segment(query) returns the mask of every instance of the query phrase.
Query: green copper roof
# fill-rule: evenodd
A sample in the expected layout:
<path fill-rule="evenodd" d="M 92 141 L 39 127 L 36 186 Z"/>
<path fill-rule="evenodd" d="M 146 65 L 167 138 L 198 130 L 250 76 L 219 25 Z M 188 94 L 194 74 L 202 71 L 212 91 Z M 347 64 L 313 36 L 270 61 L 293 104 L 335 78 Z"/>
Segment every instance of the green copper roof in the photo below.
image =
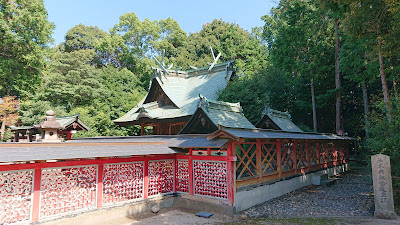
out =
<path fill-rule="evenodd" d="M 266 107 L 264 111 L 263 112 L 263 116 L 260 120 L 256 125 L 257 127 L 261 127 L 262 123 L 266 121 L 265 119 L 268 119 L 264 117 L 268 117 L 276 126 L 280 128 L 280 130 L 292 132 L 303 132 L 300 128 L 295 125 L 291 120 L 291 115 L 287 112 L 283 112 L 271 109 L 272 108 Z"/>
<path fill-rule="evenodd" d="M 250 122 L 246 118 L 243 113 L 240 103 L 229 103 L 220 101 L 212 100 L 208 100 L 205 96 L 200 96 L 200 101 L 197 110 L 188 122 L 185 127 L 181 130 L 180 134 L 191 133 L 197 133 L 198 131 L 196 128 L 197 124 L 196 121 L 201 120 L 205 117 L 205 119 L 209 122 L 211 126 L 207 129 L 209 133 L 213 132 L 220 126 L 238 128 L 255 129 L 256 127 Z"/>
<path fill-rule="evenodd" d="M 172 102 L 174 106 L 170 105 L 166 106 L 156 102 L 147 102 L 151 93 L 147 94 L 140 103 L 123 116 L 115 120 L 116 123 L 131 122 L 137 120 L 142 117 L 147 117 L 151 119 L 163 119 L 174 118 L 193 115 L 197 108 L 199 100 L 199 93 L 211 100 L 215 100 L 218 96 L 218 92 L 226 87 L 233 73 L 233 61 L 228 61 L 230 62 L 221 63 L 214 66 L 211 72 L 208 72 L 208 67 L 187 71 L 180 71 L 168 70 L 170 74 L 168 75 L 159 69 L 154 69 L 154 73 L 152 77 L 151 86 L 159 86 L 165 94 Z"/>
<path fill-rule="evenodd" d="M 75 121 L 85 129 L 88 130 L 86 131 L 90 130 L 90 128 L 82 122 L 79 118 L 79 114 L 74 115 L 61 117 L 56 117 L 56 121 L 62 126 L 65 128 L 66 128 L 72 125 Z"/>
<path fill-rule="evenodd" d="M 255 129 L 255 127 L 244 115 L 240 103 L 230 103 L 219 101 L 209 100 L 203 96 L 200 96 L 201 101 L 200 102 L 200 106 L 209 118 L 216 126 L 220 125 L 225 127 L 242 128 Z"/>

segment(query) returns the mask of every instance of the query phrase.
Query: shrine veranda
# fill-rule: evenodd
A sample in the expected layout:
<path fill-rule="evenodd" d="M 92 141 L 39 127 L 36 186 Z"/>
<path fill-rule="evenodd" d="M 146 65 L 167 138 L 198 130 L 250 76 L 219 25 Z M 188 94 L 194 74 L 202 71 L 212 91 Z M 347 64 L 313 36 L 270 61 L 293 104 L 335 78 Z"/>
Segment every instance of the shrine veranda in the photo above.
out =
<path fill-rule="evenodd" d="M 0 144 L 0 224 L 14 223 L 21 221 L 39 221 L 47 218 L 60 217 L 76 212 L 92 210 L 154 198 L 158 196 L 170 195 L 203 199 L 213 199 L 216 204 L 233 207 L 242 210 L 247 207 L 235 201 L 241 191 L 250 186 L 255 187 L 308 174 L 313 172 L 347 164 L 349 155 L 349 146 L 352 142 L 351 138 L 320 134 L 285 132 L 257 129 L 221 129 L 209 135 L 191 135 L 101 138 L 90 138 L 60 143 L 8 143 Z"/>

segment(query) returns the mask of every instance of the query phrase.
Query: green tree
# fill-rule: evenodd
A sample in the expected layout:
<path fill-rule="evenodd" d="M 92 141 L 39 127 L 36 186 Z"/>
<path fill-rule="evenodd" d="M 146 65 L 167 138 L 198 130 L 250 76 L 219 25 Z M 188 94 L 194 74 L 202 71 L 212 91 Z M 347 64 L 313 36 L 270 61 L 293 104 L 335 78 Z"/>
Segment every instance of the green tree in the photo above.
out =
<path fill-rule="evenodd" d="M 43 4 L 42 0 L 21 0 L 13 1 L 1 0 L 0 3 L 0 95 L 24 95 L 28 92 L 34 90 L 40 82 L 41 74 L 46 63 L 44 55 L 46 46 L 50 43 L 52 31 L 54 25 L 47 20 L 47 12 Z"/>
<path fill-rule="evenodd" d="M 51 61 L 49 65 L 49 74 L 44 77 L 45 80 L 44 85 L 44 91 L 40 93 L 43 95 L 40 99 L 51 102 L 54 104 L 64 105 L 67 109 L 81 105 L 88 105 L 92 104 L 93 100 L 100 97 L 106 91 L 99 79 L 101 75 L 101 71 L 89 64 L 97 54 L 92 50 L 78 50 L 71 52 L 58 52 L 56 55 L 57 59 Z"/>
<path fill-rule="evenodd" d="M 309 115 L 310 107 L 312 110 L 312 118 L 314 131 L 317 131 L 317 118 L 323 118 L 331 112 L 320 112 L 321 116 L 316 115 L 317 108 L 324 109 L 323 103 L 329 102 L 333 95 L 328 91 L 333 89 L 331 83 L 335 83 L 330 79 L 331 75 L 334 70 L 333 64 L 334 54 L 334 40 L 331 34 L 334 33 L 332 24 L 326 14 L 319 6 L 316 1 L 302 1 L 298 0 L 288 1 L 284 0 L 277 7 L 271 11 L 271 15 L 267 15 L 262 18 L 265 22 L 264 30 L 263 34 L 268 46 L 270 60 L 273 67 L 281 71 L 286 78 L 288 88 L 292 93 L 291 95 L 294 101 L 289 111 L 304 112 L 303 115 Z M 304 87 L 309 87 L 311 94 L 306 94 Z M 322 130 L 330 129 L 324 123 Z M 308 104 L 307 98 L 311 100 L 311 104 Z M 309 119 L 304 118 L 304 121 L 309 121 Z M 271 100 L 276 97 L 270 96 Z M 317 101 L 321 102 L 318 107 Z M 293 107 L 298 107 L 295 111 Z"/>
<path fill-rule="evenodd" d="M 201 67 L 206 66 L 208 62 L 214 61 L 211 55 L 210 47 L 211 45 L 216 55 L 219 51 L 221 54 L 220 61 L 236 60 L 235 65 L 237 73 L 247 76 L 252 76 L 262 69 L 262 67 L 267 63 L 267 52 L 266 47 L 261 40 L 256 28 L 252 34 L 234 24 L 220 20 L 215 20 L 210 23 L 205 24 L 200 32 L 196 33 L 191 33 L 187 41 L 187 47 L 180 49 L 178 57 L 176 57 L 175 61 L 177 65 L 181 66 L 185 69 L 189 69 L 190 66 Z"/>

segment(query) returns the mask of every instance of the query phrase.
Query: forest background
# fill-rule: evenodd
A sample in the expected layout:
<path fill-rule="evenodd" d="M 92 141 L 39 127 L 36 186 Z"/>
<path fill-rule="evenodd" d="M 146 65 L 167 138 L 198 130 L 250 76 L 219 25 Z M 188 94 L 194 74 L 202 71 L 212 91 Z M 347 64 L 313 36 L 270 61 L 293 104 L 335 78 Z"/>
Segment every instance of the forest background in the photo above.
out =
<path fill-rule="evenodd" d="M 218 99 L 229 102 L 240 102 L 248 119 L 254 123 L 258 121 L 265 106 L 291 113 L 293 121 L 306 131 L 346 134 L 358 139 L 359 147 L 356 155 L 368 161 L 371 154 L 382 153 L 391 156 L 395 189 L 400 190 L 400 115 L 398 85 L 400 74 L 400 2 L 393 0 L 282 0 L 263 17 L 264 27 L 254 27 L 250 33 L 235 24 L 216 19 L 203 25 L 201 31 L 187 34 L 173 18 L 152 21 L 148 19 L 140 20 L 134 12 L 121 15 L 118 23 L 108 31 L 78 23 L 66 33 L 64 42 L 52 48 L 51 36 L 54 25 L 48 21 L 47 13 L 42 0 L 0 0 L 0 98 L 0 109 L 1 135 L 3 141 L 10 137 L 9 125 L 32 125 L 42 121 L 46 110 L 53 109 L 57 116 L 80 114 L 80 119 L 92 129 L 88 132 L 74 134 L 75 137 L 90 136 L 138 135 L 139 127 L 117 127 L 112 121 L 127 112 L 138 103 L 147 91 L 153 66 L 157 66 L 151 57 L 160 57 L 165 49 L 165 62 L 186 70 L 191 66 L 202 67 L 213 61 L 209 46 L 221 54 L 220 61 L 235 60 L 236 77 L 220 94 Z"/>

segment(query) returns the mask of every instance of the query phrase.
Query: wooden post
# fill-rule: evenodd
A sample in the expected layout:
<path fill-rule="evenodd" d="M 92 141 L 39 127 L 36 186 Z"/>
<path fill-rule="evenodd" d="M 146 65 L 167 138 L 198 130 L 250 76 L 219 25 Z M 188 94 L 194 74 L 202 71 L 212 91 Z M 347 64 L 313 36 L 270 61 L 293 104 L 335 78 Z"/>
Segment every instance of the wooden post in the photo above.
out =
<path fill-rule="evenodd" d="M 14 140 L 14 142 L 19 142 L 19 131 L 15 131 Z"/>
<path fill-rule="evenodd" d="M 194 195 L 194 184 L 193 167 L 193 163 L 192 156 L 189 156 L 189 161 L 188 159 L 189 167 L 189 193 L 190 195 Z"/>
<path fill-rule="evenodd" d="M 72 135 L 71 131 L 68 131 L 67 134 L 66 140 L 70 140 Z"/>
<path fill-rule="evenodd" d="M 104 164 L 100 163 L 101 164 L 98 164 L 97 188 L 97 208 L 101 208 L 102 206 L 103 188 L 103 178 Z"/>
<path fill-rule="evenodd" d="M 234 175 L 234 163 L 236 163 L 232 160 L 233 161 L 227 161 L 227 179 L 228 197 L 228 201 L 231 202 L 232 206 L 234 205 L 234 192 L 235 188 Z"/>
<path fill-rule="evenodd" d="M 298 168 L 297 159 L 297 145 L 296 140 L 293 139 L 292 141 L 293 145 L 292 144 L 293 158 L 293 169 L 295 170 L 295 174 L 297 174 L 297 166 Z"/>
<path fill-rule="evenodd" d="M 40 204 L 40 195 L 41 177 L 41 170 L 40 168 L 36 168 L 34 172 L 34 183 L 33 192 L 32 211 L 32 221 L 37 221 L 39 220 Z"/>
<path fill-rule="evenodd" d="M 341 164 L 345 163 L 345 157 L 344 152 L 343 145 L 344 144 L 340 143 L 339 148 L 340 148 L 341 158 L 340 162 Z"/>
<path fill-rule="evenodd" d="M 334 163 L 332 164 L 337 165 L 338 158 L 338 154 L 336 153 L 338 153 L 336 144 L 334 141 L 333 144 L 334 150 L 333 154 L 334 160 L 333 158 L 334 162 Z"/>
<path fill-rule="evenodd" d="M 177 177 L 178 165 L 178 161 L 175 157 L 174 162 L 174 182 L 173 189 L 173 193 L 176 193 L 177 191 Z"/>
<path fill-rule="evenodd" d="M 169 129 L 168 127 L 169 131 L 169 135 L 171 135 L 172 131 L 172 123 L 169 123 Z"/>
<path fill-rule="evenodd" d="M 283 178 L 282 177 L 282 159 L 281 144 L 280 139 L 277 139 L 276 142 L 277 159 L 277 170 L 279 173 L 279 179 Z"/>
<path fill-rule="evenodd" d="M 28 134 L 27 139 L 28 137 L 28 142 L 32 142 L 33 137 L 32 132 L 33 131 L 28 130 Z"/>
<path fill-rule="evenodd" d="M 315 143 L 316 147 L 316 151 L 317 161 L 316 162 L 318 166 L 320 163 L 320 156 L 321 158 L 320 151 L 320 143 L 318 142 Z"/>
<path fill-rule="evenodd" d="M 261 181 L 262 175 L 262 168 L 261 161 L 262 163 L 261 152 L 261 146 L 260 139 L 256 139 L 256 160 L 257 172 L 259 176 L 259 177 Z"/>
<path fill-rule="evenodd" d="M 148 159 L 145 159 L 144 164 L 144 190 L 143 188 L 144 196 L 143 194 L 144 199 L 147 199 L 148 197 L 148 185 L 149 181 L 148 176 Z"/>
<path fill-rule="evenodd" d="M 323 144 L 324 147 L 325 145 L 325 149 L 326 161 L 326 168 L 328 166 L 329 162 L 329 144 L 327 141 L 324 146 Z"/>
<path fill-rule="evenodd" d="M 306 154 L 306 158 L 307 168 L 309 168 L 310 170 L 311 165 L 310 158 L 309 143 L 307 139 L 305 145 Z"/>
<path fill-rule="evenodd" d="M 144 134 L 144 124 L 142 122 L 141 127 L 141 136 L 145 135 Z"/>

